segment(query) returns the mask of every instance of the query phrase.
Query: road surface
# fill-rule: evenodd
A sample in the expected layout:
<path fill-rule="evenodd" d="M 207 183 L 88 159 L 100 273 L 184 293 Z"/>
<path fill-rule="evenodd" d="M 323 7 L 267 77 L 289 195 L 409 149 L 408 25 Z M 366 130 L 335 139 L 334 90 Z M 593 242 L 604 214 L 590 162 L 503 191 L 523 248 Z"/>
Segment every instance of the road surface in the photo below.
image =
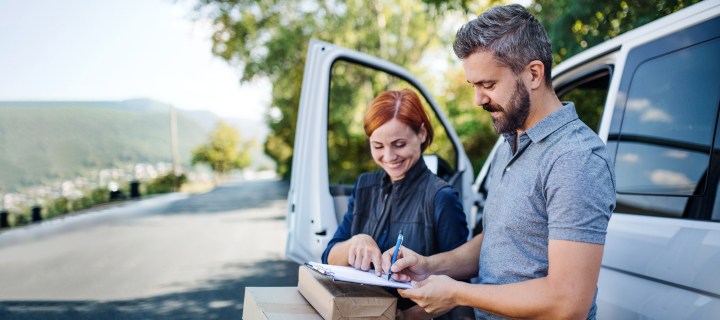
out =
<path fill-rule="evenodd" d="M 127 202 L 119 206 L 49 221 L 42 224 L 6 231 L 0 234 L 0 319 L 241 319 L 245 286 L 296 286 L 298 265 L 284 258 L 287 182 L 264 180 L 260 181 L 233 181 L 203 195 L 170 194 L 144 200 Z"/>

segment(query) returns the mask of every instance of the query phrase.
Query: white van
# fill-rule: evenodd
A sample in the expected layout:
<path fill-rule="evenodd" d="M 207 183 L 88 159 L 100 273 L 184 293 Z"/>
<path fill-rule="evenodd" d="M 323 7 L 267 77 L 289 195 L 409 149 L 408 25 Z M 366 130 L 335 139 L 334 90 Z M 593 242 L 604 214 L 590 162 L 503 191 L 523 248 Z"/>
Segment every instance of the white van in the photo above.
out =
<path fill-rule="evenodd" d="M 720 0 L 706 0 L 588 49 L 553 68 L 553 85 L 561 100 L 573 100 L 579 110 L 597 110 L 596 120 L 585 120 L 608 146 L 617 177 L 617 207 L 610 221 L 598 287 L 598 319 L 720 319 L 720 131 L 718 127 L 718 110 L 720 106 Z M 478 234 L 486 194 L 485 177 L 491 162 L 486 161 L 476 179 L 469 160 L 450 122 L 427 89 L 407 70 L 381 59 L 312 39 L 307 53 L 295 140 L 291 182 L 288 200 L 286 257 L 300 263 L 319 260 L 345 212 L 351 185 L 331 185 L 328 155 L 328 141 L 332 80 L 340 73 L 333 68 L 367 68 L 415 88 L 425 99 L 435 118 L 444 128 L 446 148 L 452 152 L 449 160 L 436 155 L 425 158 L 430 168 L 449 182 L 460 193 L 471 234 Z"/>

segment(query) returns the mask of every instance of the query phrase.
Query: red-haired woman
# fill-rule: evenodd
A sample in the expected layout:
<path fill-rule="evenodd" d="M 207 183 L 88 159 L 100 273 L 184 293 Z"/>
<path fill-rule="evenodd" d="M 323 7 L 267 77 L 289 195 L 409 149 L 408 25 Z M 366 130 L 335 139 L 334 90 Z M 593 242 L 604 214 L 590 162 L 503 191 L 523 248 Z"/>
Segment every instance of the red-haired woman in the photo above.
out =
<path fill-rule="evenodd" d="M 404 238 L 403 246 L 426 256 L 455 249 L 466 242 L 468 232 L 464 214 L 457 192 L 428 169 L 421 155 L 433 140 L 433 130 L 427 113 L 416 94 L 410 90 L 406 89 L 401 91 L 385 91 L 374 99 L 365 115 L 364 122 L 365 133 L 369 139 L 373 158 L 383 170 L 361 175 L 355 184 L 348 205 L 348 210 L 322 257 L 324 263 L 350 266 L 367 271 L 374 263 L 376 275 L 380 276 L 383 252 L 394 246 L 399 232 L 403 231 Z M 407 298 L 398 301 L 399 317 L 410 319 L 430 319 L 434 315 L 429 315 Z"/>

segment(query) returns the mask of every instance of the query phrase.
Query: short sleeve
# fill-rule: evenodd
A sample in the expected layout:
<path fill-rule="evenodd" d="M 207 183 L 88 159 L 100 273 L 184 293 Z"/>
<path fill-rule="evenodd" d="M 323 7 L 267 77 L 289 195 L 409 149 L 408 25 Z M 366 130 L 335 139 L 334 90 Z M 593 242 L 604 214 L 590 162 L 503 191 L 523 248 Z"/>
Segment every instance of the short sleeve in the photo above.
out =
<path fill-rule="evenodd" d="M 569 152 L 559 157 L 554 163 L 548 174 L 545 189 L 546 196 L 549 234 L 549 239 L 557 239 L 600 244 L 604 244 L 608 223 L 615 206 L 615 188 L 613 170 L 607 160 L 587 149 L 580 149 Z"/>
<path fill-rule="evenodd" d="M 322 255 L 322 263 L 327 264 L 328 256 L 331 249 L 335 244 L 348 240 L 351 236 L 351 230 L 353 219 L 354 203 L 354 199 L 356 192 L 357 184 L 357 180 L 348 201 L 348 208 L 332 239 L 331 240 Z"/>
<path fill-rule="evenodd" d="M 457 191 L 450 187 L 446 187 L 441 189 L 436 193 L 434 207 L 435 212 L 436 236 L 438 247 L 438 252 L 445 252 L 450 251 L 464 244 L 467 240 L 469 232 L 467 228 L 467 223 Z"/>

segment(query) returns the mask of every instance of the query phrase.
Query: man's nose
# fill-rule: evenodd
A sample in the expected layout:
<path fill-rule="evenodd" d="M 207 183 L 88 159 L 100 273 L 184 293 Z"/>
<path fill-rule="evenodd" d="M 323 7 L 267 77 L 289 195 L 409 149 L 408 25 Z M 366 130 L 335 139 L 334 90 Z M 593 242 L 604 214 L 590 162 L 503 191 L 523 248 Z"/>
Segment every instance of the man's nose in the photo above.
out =
<path fill-rule="evenodd" d="M 485 94 L 484 94 L 482 90 L 475 90 L 475 103 L 477 106 L 481 106 L 489 103 L 490 102 L 490 98 Z"/>

